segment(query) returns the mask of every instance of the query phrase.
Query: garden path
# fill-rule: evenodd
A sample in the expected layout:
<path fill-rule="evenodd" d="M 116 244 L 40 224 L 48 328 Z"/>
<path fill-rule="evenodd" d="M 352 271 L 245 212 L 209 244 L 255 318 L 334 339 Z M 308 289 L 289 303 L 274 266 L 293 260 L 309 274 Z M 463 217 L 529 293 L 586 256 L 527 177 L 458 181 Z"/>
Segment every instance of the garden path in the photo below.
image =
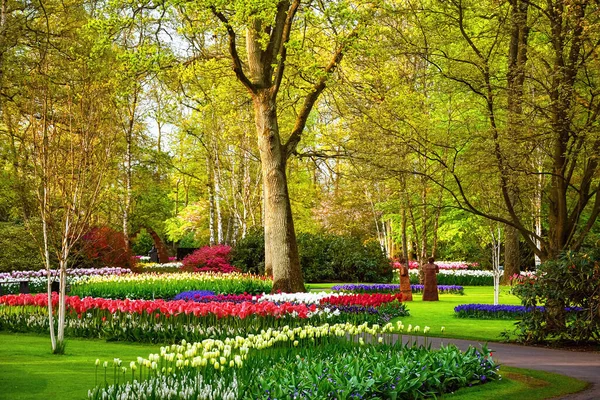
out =
<path fill-rule="evenodd" d="M 556 373 L 576 378 L 590 383 L 590 387 L 582 392 L 562 397 L 562 399 L 575 400 L 600 400 L 600 352 L 573 351 L 493 342 L 488 342 L 488 348 L 493 351 L 493 357 L 499 364 L 520 368 L 540 370 Z M 464 351 L 471 345 L 478 346 L 481 342 L 455 339 L 428 337 L 428 342 L 434 347 L 439 347 L 441 343 L 447 344 L 452 343 Z M 410 338 L 404 335 L 403 339 L 406 341 Z M 423 336 L 418 339 L 423 342 Z"/>

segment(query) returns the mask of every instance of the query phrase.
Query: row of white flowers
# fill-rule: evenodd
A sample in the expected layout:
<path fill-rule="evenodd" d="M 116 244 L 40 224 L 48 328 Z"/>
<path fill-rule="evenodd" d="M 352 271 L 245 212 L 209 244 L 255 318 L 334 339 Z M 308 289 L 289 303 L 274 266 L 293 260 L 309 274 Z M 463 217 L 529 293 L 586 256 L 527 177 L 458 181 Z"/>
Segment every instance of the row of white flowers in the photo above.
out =
<path fill-rule="evenodd" d="M 292 303 L 315 304 L 320 304 L 320 302 L 323 298 L 332 297 L 332 296 L 336 297 L 344 294 L 344 293 L 318 292 L 309 292 L 305 293 L 286 293 L 268 294 L 264 294 L 256 300 L 259 302 L 270 302 L 283 303 L 288 302 Z"/>

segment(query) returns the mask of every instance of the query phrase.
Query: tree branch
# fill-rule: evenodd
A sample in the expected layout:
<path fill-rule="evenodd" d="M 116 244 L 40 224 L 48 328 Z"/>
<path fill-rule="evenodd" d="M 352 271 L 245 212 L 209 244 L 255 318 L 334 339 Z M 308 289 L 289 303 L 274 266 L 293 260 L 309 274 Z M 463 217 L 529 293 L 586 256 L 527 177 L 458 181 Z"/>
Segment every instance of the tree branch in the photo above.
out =
<path fill-rule="evenodd" d="M 289 9 L 284 23 L 282 27 L 282 31 L 281 40 L 279 44 L 279 49 L 272 49 L 277 51 L 278 58 L 277 63 L 277 68 L 275 72 L 275 78 L 273 86 L 273 95 L 276 96 L 281 84 L 285 67 L 285 63 L 287 56 L 287 49 L 286 45 L 289 41 L 293 20 L 299 6 L 301 0 L 294 0 Z"/>
<path fill-rule="evenodd" d="M 296 119 L 296 123 L 288 140 L 284 145 L 284 149 L 286 153 L 286 158 L 289 158 L 296 150 L 298 143 L 299 143 L 309 115 L 316 101 L 325 88 L 327 80 L 342 60 L 346 46 L 351 40 L 357 37 L 360 26 L 356 26 L 353 30 L 337 49 L 333 55 L 329 63 L 325 69 L 325 73 L 314 86 L 312 90 L 306 97 L 301 110 Z"/>
<path fill-rule="evenodd" d="M 237 77 L 252 95 L 257 93 L 257 89 L 253 83 L 248 78 L 243 71 L 242 63 L 237 51 L 236 42 L 236 35 L 230 23 L 223 13 L 218 11 L 215 6 L 211 6 L 210 8 L 214 16 L 218 18 L 224 25 L 227 31 L 229 39 L 229 50 L 233 64 L 233 70 Z"/>

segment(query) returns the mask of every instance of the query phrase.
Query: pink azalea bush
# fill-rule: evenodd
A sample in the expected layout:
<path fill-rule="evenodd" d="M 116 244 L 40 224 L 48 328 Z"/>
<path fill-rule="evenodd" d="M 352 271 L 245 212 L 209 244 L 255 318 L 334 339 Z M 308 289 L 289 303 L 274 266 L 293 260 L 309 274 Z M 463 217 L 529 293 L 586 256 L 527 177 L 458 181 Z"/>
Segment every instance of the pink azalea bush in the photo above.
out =
<path fill-rule="evenodd" d="M 183 259 L 181 269 L 192 272 L 210 272 L 223 273 L 242 272 L 238 269 L 230 264 L 230 259 L 231 247 L 226 245 L 217 245 L 215 246 L 206 246 L 199 249 L 190 254 Z"/>

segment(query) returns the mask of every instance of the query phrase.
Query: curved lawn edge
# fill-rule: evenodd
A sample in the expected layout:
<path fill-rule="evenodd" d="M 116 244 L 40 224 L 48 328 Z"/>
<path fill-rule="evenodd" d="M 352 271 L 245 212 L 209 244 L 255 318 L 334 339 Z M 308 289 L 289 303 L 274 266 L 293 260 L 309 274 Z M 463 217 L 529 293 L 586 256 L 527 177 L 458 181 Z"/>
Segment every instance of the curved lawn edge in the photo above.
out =
<path fill-rule="evenodd" d="M 471 388 L 463 388 L 452 394 L 443 395 L 441 399 L 464 400 L 486 400 L 492 398 L 525 398 L 528 400 L 542 400 L 556 398 L 562 398 L 562 396 L 581 392 L 590 387 L 590 383 L 582 380 L 559 374 L 544 371 L 511 367 L 501 365 L 500 372 L 502 376 L 502 380 L 488 383 L 482 386 L 475 386 Z M 493 393 L 493 397 L 490 397 L 490 393 Z"/>

